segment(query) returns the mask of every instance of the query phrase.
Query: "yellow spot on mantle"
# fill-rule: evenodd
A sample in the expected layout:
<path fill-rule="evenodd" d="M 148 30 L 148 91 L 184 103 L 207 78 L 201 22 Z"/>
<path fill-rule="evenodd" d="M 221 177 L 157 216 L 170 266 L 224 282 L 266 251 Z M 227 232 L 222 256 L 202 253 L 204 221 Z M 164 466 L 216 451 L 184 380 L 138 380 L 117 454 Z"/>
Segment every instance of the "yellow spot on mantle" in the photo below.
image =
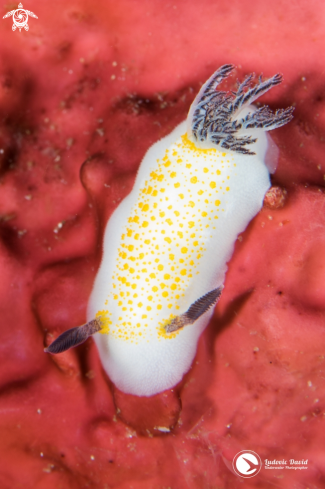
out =
<path fill-rule="evenodd" d="M 112 321 L 110 319 L 110 313 L 106 310 L 101 310 L 96 313 L 95 318 L 100 318 L 101 324 L 102 324 L 102 328 L 99 332 L 102 334 L 108 334 L 110 331 L 110 327 L 109 327 L 112 323 Z"/>
<path fill-rule="evenodd" d="M 159 338 L 168 339 L 172 339 L 176 337 L 179 334 L 180 330 L 176 331 L 172 333 L 166 333 L 165 327 L 177 316 L 170 314 L 170 316 L 168 319 L 161 322 L 160 322 L 158 328 L 157 326 L 158 336 Z"/>
<path fill-rule="evenodd" d="M 199 148 L 188 138 L 187 133 L 182 136 L 181 137 L 183 145 L 192 151 L 203 154 L 207 154 L 216 153 L 217 149 L 215 148 L 203 149 Z"/>

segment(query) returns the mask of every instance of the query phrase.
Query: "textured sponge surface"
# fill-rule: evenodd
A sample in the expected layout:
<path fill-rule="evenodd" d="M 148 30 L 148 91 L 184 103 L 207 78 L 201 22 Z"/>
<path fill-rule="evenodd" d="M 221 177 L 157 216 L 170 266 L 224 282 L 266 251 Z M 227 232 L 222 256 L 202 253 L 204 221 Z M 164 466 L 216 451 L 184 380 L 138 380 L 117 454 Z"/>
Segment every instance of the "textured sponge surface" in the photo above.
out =
<path fill-rule="evenodd" d="M 240 0 L 187 2 L 121 1 L 25 2 L 23 7 L 34 12 L 39 19 L 30 19 L 28 32 L 12 32 L 10 19 L 1 19 L 0 46 L 0 320 L 0 413 L 0 487 L 7 488 L 49 489 L 186 487 L 265 488 L 321 487 L 324 483 L 324 298 L 325 282 L 324 247 L 324 133 L 325 129 L 324 72 L 324 2 L 312 0 L 296 2 Z M 238 66 L 225 88 L 235 89 L 234 80 L 254 71 L 269 76 L 282 71 L 285 82 L 265 95 L 261 101 L 274 109 L 296 104 L 293 122 L 271 134 L 280 151 L 278 167 L 271 183 L 279 187 L 268 199 L 268 204 L 239 237 L 228 269 L 224 292 L 207 329 L 202 333 L 194 363 L 179 389 L 183 411 L 172 434 L 154 428 L 171 428 L 171 416 L 161 416 L 156 404 L 130 402 L 127 414 L 150 421 L 156 412 L 159 418 L 140 436 L 136 429 L 122 423 L 114 405 L 111 387 L 99 361 L 96 346 L 91 342 L 54 358 L 44 354 L 42 348 L 68 328 L 85 323 L 88 300 L 100 262 L 105 223 L 133 187 L 137 170 L 147 150 L 184 120 L 196 92 L 215 69 L 226 61 Z M 228 468 L 236 452 L 250 447 L 264 458 L 308 459 L 308 470 L 285 470 L 282 477 L 269 470 L 241 482 Z M 177 410 L 169 392 L 158 396 L 167 409 Z M 12 7 L 3 5 L 2 16 Z M 122 410 L 121 396 L 114 397 Z"/>

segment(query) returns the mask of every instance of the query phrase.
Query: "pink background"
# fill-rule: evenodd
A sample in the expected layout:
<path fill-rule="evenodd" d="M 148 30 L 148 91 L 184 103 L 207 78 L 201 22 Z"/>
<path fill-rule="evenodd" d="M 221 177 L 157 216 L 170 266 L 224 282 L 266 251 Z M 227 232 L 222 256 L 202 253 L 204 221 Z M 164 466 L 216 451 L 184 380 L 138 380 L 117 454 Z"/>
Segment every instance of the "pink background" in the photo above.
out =
<path fill-rule="evenodd" d="M 283 1 L 243 0 L 157 1 L 24 1 L 24 6 L 39 17 L 29 19 L 29 32 L 11 32 L 12 18 L 0 19 L 0 477 L 0 488 L 67 489 L 96 488 L 140 489 L 325 488 L 324 448 L 325 378 L 325 234 L 324 163 L 325 135 L 324 50 L 325 4 L 317 0 Z M 294 121 L 272 134 L 280 150 L 279 165 L 272 182 L 288 192 L 285 204 L 281 209 L 264 208 L 237 242 L 221 299 L 210 324 L 200 340 L 196 362 L 179 387 L 148 400 L 124 395 L 114 389 L 102 370 L 93 341 L 56 357 L 42 353 L 45 346 L 66 329 L 84 323 L 88 297 L 101 255 L 102 231 L 112 211 L 131 189 L 140 161 L 148 147 L 184 120 L 190 104 L 202 83 L 223 63 L 234 63 L 238 70 L 225 86 L 233 89 L 235 79 L 253 71 L 268 77 L 281 71 L 285 81 L 261 99 L 273 109 L 295 105 Z M 263 470 L 253 479 L 242 480 L 229 470 L 234 454 L 245 449 L 256 451 L 264 459 L 308 459 L 308 470 Z M 1 2 L 1 16 L 18 5 Z M 172 430 L 167 435 L 156 429 L 162 426 Z"/>

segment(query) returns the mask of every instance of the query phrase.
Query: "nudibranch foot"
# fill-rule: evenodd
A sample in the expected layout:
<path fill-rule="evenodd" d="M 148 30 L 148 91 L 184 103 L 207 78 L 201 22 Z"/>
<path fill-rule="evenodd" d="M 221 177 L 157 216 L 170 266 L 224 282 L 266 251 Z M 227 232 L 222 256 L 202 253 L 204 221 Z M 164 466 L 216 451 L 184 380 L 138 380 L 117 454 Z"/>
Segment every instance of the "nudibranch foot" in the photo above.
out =
<path fill-rule="evenodd" d="M 69 349 L 77 346 L 83 343 L 91 336 L 102 329 L 102 325 L 101 321 L 99 317 L 95 318 L 97 319 L 92 320 L 85 324 L 81 326 L 72 328 L 62 333 L 53 343 L 43 350 L 47 353 L 56 354 L 61 353 Z"/>
<path fill-rule="evenodd" d="M 182 328 L 188 325 L 192 324 L 198 319 L 213 306 L 217 304 L 221 295 L 222 289 L 223 291 L 223 286 L 220 286 L 201 297 L 191 305 L 187 312 L 181 315 L 174 318 L 168 323 L 165 325 L 165 329 L 166 333 L 171 333 L 177 331 Z"/>
<path fill-rule="evenodd" d="M 216 91 L 216 87 L 223 79 L 227 78 L 234 68 L 234 65 L 224 65 L 214 73 L 202 87 L 192 105 L 188 119 L 188 133 L 196 145 L 211 147 L 211 143 L 227 150 L 250 155 L 256 154 L 245 146 L 253 144 L 257 141 L 250 132 L 259 129 L 267 131 L 283 126 L 291 120 L 294 108 L 280 109 L 273 112 L 266 105 L 249 112 L 242 118 L 237 118 L 241 111 L 250 105 L 259 97 L 275 86 L 282 82 L 282 74 L 277 74 L 264 81 L 259 77 L 256 85 L 250 88 L 251 83 L 255 75 L 249 74 L 242 83 L 238 85 L 238 89 L 228 94 L 222 91 Z"/>

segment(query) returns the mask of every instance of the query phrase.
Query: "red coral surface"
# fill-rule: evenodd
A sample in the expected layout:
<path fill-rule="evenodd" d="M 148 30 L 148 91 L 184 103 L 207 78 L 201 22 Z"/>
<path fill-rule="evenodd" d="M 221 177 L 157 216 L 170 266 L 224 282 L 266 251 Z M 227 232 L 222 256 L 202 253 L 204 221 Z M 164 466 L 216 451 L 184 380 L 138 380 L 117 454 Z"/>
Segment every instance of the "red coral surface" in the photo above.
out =
<path fill-rule="evenodd" d="M 24 6 L 39 17 L 29 19 L 29 31 L 12 31 L 12 16 L 0 21 L 0 366 L 0 489 L 83 489 L 149 489 L 324 488 L 325 344 L 325 227 L 324 164 L 325 136 L 324 49 L 325 3 L 318 1 L 202 0 L 198 2 L 145 0 L 51 1 L 24 0 Z M 285 81 L 262 98 L 273 109 L 295 105 L 294 121 L 272 134 L 280 150 L 279 163 L 272 183 L 279 188 L 269 195 L 264 208 L 237 241 L 222 296 L 210 325 L 202 336 L 192 369 L 174 390 L 148 399 L 118 393 L 103 371 L 92 339 L 78 348 L 53 358 L 42 351 L 58 334 L 85 321 L 86 306 L 100 258 L 103 229 L 113 210 L 132 188 L 138 166 L 147 149 L 181 122 L 201 84 L 223 63 L 234 63 L 238 70 L 226 87 L 233 88 L 235 79 L 253 71 L 269 76 L 282 71 Z M 308 459 L 307 470 L 263 470 L 255 477 L 243 480 L 231 471 L 232 458 L 240 450 L 254 450 L 264 459 Z M 2 2 L 2 15 L 18 6 Z"/>

